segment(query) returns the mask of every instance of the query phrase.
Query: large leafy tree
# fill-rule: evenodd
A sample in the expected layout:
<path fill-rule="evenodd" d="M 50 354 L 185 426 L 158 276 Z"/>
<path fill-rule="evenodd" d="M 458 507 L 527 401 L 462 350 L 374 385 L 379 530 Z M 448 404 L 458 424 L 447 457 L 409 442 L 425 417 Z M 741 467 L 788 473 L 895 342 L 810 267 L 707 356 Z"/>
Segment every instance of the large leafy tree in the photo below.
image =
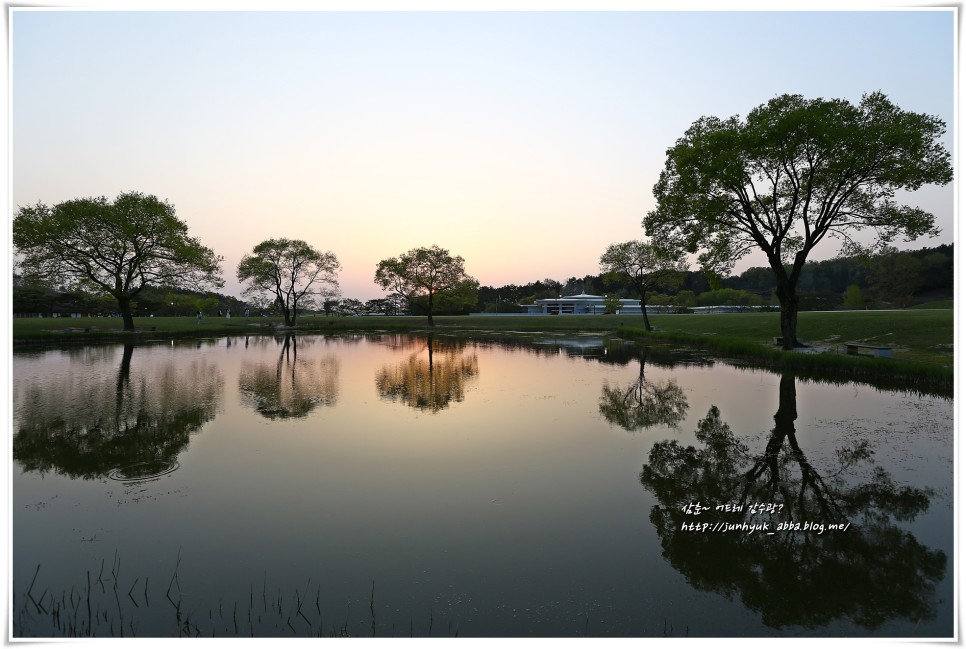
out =
<path fill-rule="evenodd" d="M 240 282 L 249 283 L 244 293 L 257 299 L 269 296 L 283 316 L 285 325 L 290 327 L 295 325 L 299 308 L 315 306 L 338 293 L 337 271 L 342 267 L 334 253 L 319 251 L 304 241 L 281 238 L 263 241 L 254 247 L 252 253 L 245 255 L 238 266 L 237 275 Z"/>
<path fill-rule="evenodd" d="M 449 251 L 434 245 L 430 247 L 416 248 L 397 257 L 383 260 L 377 265 L 374 281 L 385 290 L 390 290 L 406 298 L 410 304 L 425 304 L 429 327 L 433 326 L 434 298 L 441 292 L 466 288 L 471 281 L 473 287 L 479 286 L 474 279 L 466 274 L 464 267 L 464 259 L 459 256 L 452 256 Z"/>
<path fill-rule="evenodd" d="M 50 207 L 42 203 L 18 209 L 13 225 L 13 243 L 21 257 L 19 265 L 25 275 L 38 277 L 49 284 L 88 289 L 113 297 L 117 302 L 125 330 L 134 330 L 131 302 L 145 287 L 152 285 L 184 288 L 221 287 L 220 266 L 221 258 L 188 234 L 188 226 L 177 217 L 173 206 L 153 196 L 135 192 L 121 194 L 111 203 L 105 197 L 74 199 Z"/>
<path fill-rule="evenodd" d="M 646 331 L 652 330 L 647 314 L 646 307 L 647 292 L 660 288 L 671 288 L 680 282 L 687 267 L 687 263 L 681 259 L 681 255 L 676 255 L 674 250 L 661 248 L 649 242 L 639 241 L 628 241 L 623 243 L 611 244 L 600 257 L 601 270 L 612 277 L 616 277 L 631 285 L 640 297 L 640 305 Z"/>
<path fill-rule="evenodd" d="M 434 295 L 433 312 L 443 315 L 465 315 L 477 307 L 479 282 L 471 277 L 462 281 L 456 286 L 450 289 L 440 291 Z M 418 315 L 429 312 L 428 301 L 428 295 L 413 297 L 413 300 L 407 303 L 411 314 Z"/>
<path fill-rule="evenodd" d="M 729 270 L 737 259 L 756 249 L 763 250 L 777 281 L 776 293 L 781 307 L 781 329 L 785 350 L 796 345 L 799 276 L 811 251 L 827 237 L 840 239 L 846 252 L 862 247 L 854 237 L 859 231 L 872 231 L 879 246 L 903 236 L 907 239 L 937 234 L 933 215 L 915 207 L 900 205 L 893 199 L 897 190 L 915 190 L 927 184 L 946 184 L 953 178 L 949 154 L 939 142 L 946 125 L 937 117 L 903 111 L 878 92 L 865 95 L 856 106 L 845 100 L 806 99 L 799 95 L 781 95 L 752 110 L 744 120 L 736 116 L 726 119 L 702 116 L 667 152 L 665 168 L 653 190 L 658 204 L 642 221 L 646 231 L 660 246 L 697 253 L 704 268 L 720 273 Z"/>

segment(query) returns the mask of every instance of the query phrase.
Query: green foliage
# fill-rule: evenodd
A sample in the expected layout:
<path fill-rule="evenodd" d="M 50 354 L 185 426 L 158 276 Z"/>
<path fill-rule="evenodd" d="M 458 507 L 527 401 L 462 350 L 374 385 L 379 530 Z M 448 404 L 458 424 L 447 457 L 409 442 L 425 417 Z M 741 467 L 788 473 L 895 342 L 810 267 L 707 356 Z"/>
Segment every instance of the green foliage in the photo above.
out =
<path fill-rule="evenodd" d="M 901 254 L 893 248 L 886 248 L 883 252 L 872 259 L 871 289 L 876 299 L 897 306 L 901 303 L 909 302 L 909 298 L 919 287 L 921 279 L 922 261 L 908 254 Z"/>
<path fill-rule="evenodd" d="M 520 301 L 521 304 L 532 304 L 536 302 L 536 300 L 543 299 L 551 299 L 559 297 L 561 293 L 559 289 L 550 288 L 550 289 L 541 290 L 523 297 Z"/>
<path fill-rule="evenodd" d="M 603 301 L 605 308 L 605 313 L 610 314 L 614 314 L 619 310 L 621 305 L 620 298 L 616 293 L 610 293 L 605 296 Z"/>
<path fill-rule="evenodd" d="M 860 307 L 871 301 L 871 296 L 876 287 L 876 269 L 886 267 L 879 258 L 892 257 L 887 263 L 894 269 L 880 275 L 879 282 L 889 284 L 889 272 L 903 273 L 900 284 L 905 288 L 895 295 L 912 295 L 919 299 L 934 299 L 939 296 L 952 296 L 954 288 L 954 257 L 952 244 L 907 251 L 899 251 L 890 247 L 878 255 L 849 256 L 817 261 L 807 261 L 800 274 L 798 287 L 802 294 L 801 310 L 809 309 L 809 302 L 828 308 L 832 301 L 831 294 L 842 296 L 854 284 L 866 295 L 866 301 L 853 303 Z M 769 300 L 775 284 L 775 274 L 770 268 L 753 267 L 736 276 L 724 279 L 724 286 L 754 292 Z M 812 299 L 805 299 L 808 293 L 812 293 Z M 886 286 L 886 293 L 892 288 Z"/>
<path fill-rule="evenodd" d="M 393 296 L 388 298 L 382 298 L 369 300 L 365 302 L 365 312 L 369 314 L 380 314 L 388 316 L 392 316 L 404 314 L 407 310 L 408 306 L 405 302 L 397 296 Z"/>
<path fill-rule="evenodd" d="M 862 308 L 865 304 L 865 300 L 860 287 L 855 284 L 851 284 L 846 290 L 843 295 L 843 306 L 848 309 L 855 309 Z"/>
<path fill-rule="evenodd" d="M 812 304 L 817 308 L 835 308 L 841 301 L 831 294 L 842 295 L 851 284 L 855 284 L 865 291 L 869 288 L 874 257 L 870 255 L 842 256 L 819 261 L 807 261 L 800 271 L 798 288 L 803 292 L 800 308 L 807 311 Z M 949 244 L 895 253 L 917 258 L 921 262 L 914 296 L 919 300 L 953 295 L 954 263 L 953 246 Z M 564 287 L 558 282 L 547 279 L 522 285 L 508 284 L 500 287 L 480 286 L 477 311 L 495 313 L 498 295 L 501 312 L 516 312 L 523 311 L 516 305 L 533 303 L 538 299 L 559 297 Z M 774 269 L 767 267 L 752 267 L 739 274 L 720 279 L 718 287 L 742 290 L 757 294 L 763 303 L 779 306 Z M 695 295 L 712 290 L 707 277 L 697 270 L 683 273 L 679 291 L 674 296 L 674 304 L 681 306 L 696 306 Z M 624 288 L 605 272 L 597 276 L 586 276 L 582 281 L 572 277 L 568 284 L 592 287 L 587 291 L 596 294 L 616 293 L 623 297 L 636 297 L 632 288 Z"/>
<path fill-rule="evenodd" d="M 478 282 L 471 278 L 460 283 L 457 287 L 437 292 L 433 299 L 433 315 L 466 315 L 475 309 L 478 301 Z M 410 311 L 415 314 L 427 315 L 429 311 L 429 295 L 419 295 L 412 298 L 408 304 Z M 496 312 L 494 304 L 491 312 Z"/>
<path fill-rule="evenodd" d="M 348 298 L 343 300 L 339 303 L 338 312 L 343 315 L 350 316 L 358 316 L 365 315 L 367 311 L 366 306 L 363 302 L 357 299 Z"/>
<path fill-rule="evenodd" d="M 683 274 L 687 269 L 687 263 L 683 260 L 679 251 L 658 247 L 651 243 L 634 240 L 610 245 L 600 257 L 600 267 L 605 274 L 618 278 L 633 288 L 640 299 L 642 313 L 646 330 L 651 329 L 646 310 L 647 292 L 662 288 L 673 288 L 681 284 Z"/>
<path fill-rule="evenodd" d="M 918 291 L 928 291 L 949 289 L 953 288 L 954 266 L 955 259 L 952 250 L 952 246 L 943 246 L 930 252 L 925 251 L 904 253 L 919 257 L 921 261 L 920 280 L 918 286 Z"/>
<path fill-rule="evenodd" d="M 200 298 L 194 295 L 186 294 L 167 293 L 165 296 L 165 303 L 169 305 L 173 315 L 191 315 L 195 314 L 199 311 L 205 311 L 204 306 L 211 306 L 211 301 Z M 217 305 L 217 301 L 213 304 Z"/>
<path fill-rule="evenodd" d="M 702 306 L 715 306 L 719 305 L 736 306 L 759 306 L 763 303 L 760 297 L 747 291 L 724 288 L 708 291 L 700 294 L 696 299 L 697 305 Z"/>
<path fill-rule="evenodd" d="M 473 294 L 473 305 L 477 304 L 475 292 L 479 285 L 473 278 L 467 275 L 464 269 L 464 258 L 452 256 L 449 251 L 434 245 L 427 248 L 416 248 L 395 258 L 391 258 L 380 261 L 376 270 L 374 280 L 383 290 L 389 290 L 407 299 L 409 303 L 417 308 L 422 307 L 427 316 L 429 325 L 433 326 L 433 315 L 439 307 L 453 308 Z M 436 305 L 435 297 L 447 291 L 454 291 L 449 295 L 441 295 Z"/>
<path fill-rule="evenodd" d="M 842 294 L 830 291 L 801 291 L 799 298 L 799 309 L 803 311 L 819 311 L 834 310 L 840 308 L 842 303 Z"/>
<path fill-rule="evenodd" d="M 41 282 L 35 277 L 26 279 L 15 275 L 12 293 L 12 309 L 14 314 L 40 314 L 46 316 L 74 314 L 111 313 L 117 311 L 117 301 L 107 298 L 81 290 L 65 291 L 56 289 Z"/>
<path fill-rule="evenodd" d="M 794 340 L 797 311 L 797 281 L 809 254 L 826 237 L 840 239 L 845 250 L 859 250 L 852 235 L 861 230 L 874 231 L 879 247 L 903 236 L 909 239 L 937 233 L 933 216 L 919 208 L 899 205 L 893 200 L 897 190 L 915 190 L 927 184 L 947 184 L 952 178 L 950 155 L 939 142 L 946 125 L 936 117 L 902 111 L 879 92 L 864 95 L 857 106 L 843 100 L 806 99 L 799 95 L 781 95 L 750 111 L 746 119 L 701 117 L 667 153 L 666 165 L 654 189 L 657 205 L 642 221 L 648 235 L 662 248 L 697 253 L 703 268 L 720 276 L 751 250 L 764 250 L 776 278 L 777 293 L 783 309 L 782 330 L 787 346 Z"/>
<path fill-rule="evenodd" d="M 682 290 L 677 293 L 674 299 L 674 304 L 683 307 L 690 307 L 697 306 L 697 298 L 693 291 L 687 290 Z"/>
<path fill-rule="evenodd" d="M 264 241 L 254 247 L 252 253 L 244 255 L 237 269 L 238 281 L 248 284 L 244 295 L 261 300 L 270 299 L 282 313 L 286 326 L 294 326 L 299 309 L 318 308 L 325 300 L 338 294 L 337 272 L 341 267 L 334 253 L 319 251 L 304 241 L 281 238 Z"/>
<path fill-rule="evenodd" d="M 132 192 L 119 195 L 112 203 L 103 197 L 76 199 L 50 206 L 41 203 L 18 209 L 13 225 L 13 243 L 21 257 L 20 268 L 25 275 L 39 278 L 47 284 L 91 291 L 113 297 L 124 319 L 126 329 L 133 329 L 131 300 L 148 286 L 199 287 L 221 287 L 220 258 L 189 235 L 187 225 L 177 217 L 173 206 L 153 196 Z"/>
<path fill-rule="evenodd" d="M 656 293 L 651 295 L 649 299 L 650 304 L 656 306 L 671 306 L 674 302 L 674 298 L 666 294 L 660 293 Z"/>
<path fill-rule="evenodd" d="M 898 189 L 915 190 L 926 184 L 946 184 L 953 178 L 949 154 L 937 140 L 946 130 L 941 119 L 902 111 L 879 92 L 865 95 L 857 107 L 844 100 L 807 100 L 798 95 L 782 95 L 752 110 L 746 119 L 701 117 L 668 152 L 666 166 L 654 190 L 659 205 L 643 221 L 648 234 L 691 251 L 702 250 L 707 265 L 725 268 L 752 249 L 761 248 L 776 259 L 790 262 L 802 251 L 806 255 L 826 234 L 851 242 L 850 231 L 872 227 L 886 243 L 901 235 L 912 238 L 936 232 L 932 216 L 917 208 L 898 206 L 892 199 Z"/>
<path fill-rule="evenodd" d="M 322 310 L 325 315 L 330 315 L 337 311 L 340 301 L 334 297 L 323 299 L 322 304 Z"/>
<path fill-rule="evenodd" d="M 168 287 L 149 287 L 139 295 L 137 303 L 137 311 L 138 315 L 175 316 L 193 316 L 200 310 L 206 318 L 215 315 L 217 311 L 230 309 L 233 314 L 242 314 L 248 305 L 235 297 L 211 292 L 200 292 Z"/>
<path fill-rule="evenodd" d="M 493 313 L 497 311 L 497 304 L 501 313 L 520 312 L 526 311 L 518 305 L 525 304 L 532 304 L 535 300 L 545 298 L 558 297 L 562 288 L 561 283 L 551 279 L 542 280 L 523 285 L 508 284 L 500 287 L 484 286 L 479 287 L 477 309 L 482 312 Z"/>

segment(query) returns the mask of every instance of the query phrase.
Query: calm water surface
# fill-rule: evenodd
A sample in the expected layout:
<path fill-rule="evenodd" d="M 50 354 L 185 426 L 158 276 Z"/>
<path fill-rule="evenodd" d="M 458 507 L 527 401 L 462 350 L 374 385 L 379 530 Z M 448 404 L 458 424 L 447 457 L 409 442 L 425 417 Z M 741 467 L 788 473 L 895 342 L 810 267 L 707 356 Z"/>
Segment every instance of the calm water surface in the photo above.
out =
<path fill-rule="evenodd" d="M 949 636 L 953 635 L 953 418 L 951 398 L 882 390 L 856 383 L 832 384 L 735 366 L 690 350 L 636 347 L 596 336 L 506 338 L 384 335 L 361 336 L 244 337 L 22 353 L 13 356 L 13 633 L 18 636 L 250 636 L 365 635 L 388 636 Z"/>

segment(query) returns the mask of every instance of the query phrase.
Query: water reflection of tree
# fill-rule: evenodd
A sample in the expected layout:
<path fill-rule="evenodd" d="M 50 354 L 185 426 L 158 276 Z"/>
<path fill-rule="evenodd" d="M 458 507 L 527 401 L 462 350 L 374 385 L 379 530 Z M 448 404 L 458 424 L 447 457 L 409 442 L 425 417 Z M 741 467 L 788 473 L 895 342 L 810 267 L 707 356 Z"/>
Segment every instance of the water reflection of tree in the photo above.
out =
<path fill-rule="evenodd" d="M 239 378 L 239 388 L 243 401 L 263 416 L 272 420 L 305 417 L 319 405 L 332 406 L 337 402 L 339 364 L 335 355 L 327 355 L 317 358 L 299 357 L 299 347 L 306 342 L 288 334 L 282 339 L 275 340 L 280 346 L 278 359 L 274 363 L 245 361 L 242 365 Z"/>
<path fill-rule="evenodd" d="M 935 583 L 945 574 L 946 554 L 926 548 L 896 521 L 910 521 L 928 508 L 932 491 L 898 485 L 884 469 L 872 463 L 872 454 L 865 442 L 838 450 L 838 470 L 824 473 L 811 465 L 797 442 L 794 425 L 797 416 L 795 378 L 789 374 L 781 378 L 779 409 L 764 454 L 753 458 L 713 407 L 695 433 L 703 448 L 684 447 L 672 439 L 654 445 L 641 475 L 642 484 L 658 498 L 650 517 L 661 540 L 664 557 L 697 588 L 739 598 L 749 608 L 762 614 L 764 624 L 775 628 L 789 625 L 822 626 L 837 618 L 847 618 L 871 630 L 892 619 L 922 620 L 936 617 Z M 769 523 L 773 532 L 780 522 L 849 523 L 847 531 L 823 532 L 779 531 L 772 535 L 739 531 L 720 533 L 682 530 L 684 523 Z M 703 505 L 734 504 L 744 506 L 741 513 L 706 512 L 698 516 L 685 513 L 682 506 L 700 501 Z M 782 509 L 772 515 L 749 515 L 749 505 L 758 502 L 782 504 Z"/>
<path fill-rule="evenodd" d="M 659 424 L 672 427 L 677 426 L 687 413 L 689 406 L 684 392 L 674 379 L 668 379 L 660 383 L 650 382 L 645 378 L 645 363 L 648 351 L 646 347 L 639 357 L 639 375 L 635 381 L 624 387 L 611 386 L 608 382 L 603 385 L 599 402 L 599 412 L 608 421 L 629 431 L 634 431 L 651 427 Z"/>
<path fill-rule="evenodd" d="M 433 335 L 428 335 L 424 347 L 412 353 L 404 362 L 385 366 L 376 373 L 376 385 L 380 395 L 384 398 L 394 401 L 398 400 L 415 409 L 437 412 L 448 407 L 451 401 L 461 402 L 464 398 L 466 382 L 478 377 L 479 371 L 477 355 L 463 356 L 464 343 L 454 340 L 434 340 Z M 424 357 L 420 356 L 424 350 L 428 353 Z"/>
<path fill-rule="evenodd" d="M 410 334 L 386 333 L 380 333 L 378 334 L 366 334 L 365 339 L 369 342 L 375 343 L 381 346 L 394 351 L 420 351 L 426 349 L 426 343 L 421 337 Z"/>
<path fill-rule="evenodd" d="M 13 446 L 13 458 L 25 471 L 56 472 L 75 478 L 90 479 L 106 475 L 115 468 L 145 463 L 172 463 L 189 442 L 190 435 L 214 417 L 222 396 L 224 380 L 218 368 L 202 358 L 180 366 L 173 361 L 157 365 L 148 365 L 133 378 L 131 369 L 134 345 L 125 343 L 117 376 L 82 381 L 69 375 L 44 378 L 27 387 L 17 414 Z"/>

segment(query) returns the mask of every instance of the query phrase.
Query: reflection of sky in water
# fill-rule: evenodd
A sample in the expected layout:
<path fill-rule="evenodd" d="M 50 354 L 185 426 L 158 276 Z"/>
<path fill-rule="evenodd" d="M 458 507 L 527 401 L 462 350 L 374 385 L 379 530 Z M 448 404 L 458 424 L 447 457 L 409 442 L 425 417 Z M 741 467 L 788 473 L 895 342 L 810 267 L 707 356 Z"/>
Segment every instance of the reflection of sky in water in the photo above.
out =
<path fill-rule="evenodd" d="M 789 632 L 761 627 L 757 617 L 719 595 L 692 589 L 664 559 L 648 515 L 655 500 L 638 479 L 653 442 L 671 438 L 692 445 L 697 424 L 715 404 L 729 427 L 755 453 L 763 452 L 778 406 L 779 375 L 716 364 L 697 366 L 645 361 L 646 381 L 679 386 L 689 405 L 677 427 L 659 425 L 632 433 L 606 422 L 599 413 L 602 385 L 628 386 L 641 376 L 636 357 L 624 364 L 594 360 L 603 352 L 539 346 L 539 352 L 435 337 L 434 359 L 474 359 L 472 376 L 461 385 L 461 398 L 438 410 L 414 408 L 381 395 L 376 379 L 381 371 L 426 355 L 426 341 L 388 335 L 379 340 L 298 337 L 296 382 L 319 398 L 300 416 L 273 419 L 256 413 L 244 377 L 286 366 L 282 340 L 258 338 L 134 348 L 129 376 L 160 386 L 165 371 L 184 378 L 182 391 L 204 393 L 189 368 L 208 367 L 217 374 L 216 412 L 177 454 L 178 469 L 151 481 L 73 480 L 54 474 L 24 473 L 13 463 L 13 570 L 18 590 L 40 565 L 51 590 L 68 589 L 117 553 L 128 579 L 148 577 L 162 600 L 180 551 L 179 578 L 189 605 L 207 612 L 210 602 L 257 599 L 264 584 L 287 595 L 318 590 L 323 614 L 367 628 L 373 580 L 379 635 L 406 634 L 412 619 L 418 635 L 426 635 L 430 609 L 436 621 L 433 633 L 445 635 L 446 620 L 459 625 L 461 635 L 661 635 L 665 618 L 680 635 L 771 635 Z M 872 445 L 874 462 L 898 482 L 936 490 L 929 512 L 909 524 L 921 542 L 952 557 L 952 408 L 949 400 L 878 391 L 861 385 L 834 386 L 798 380 L 796 436 L 810 463 L 821 471 L 834 471 L 836 448 L 865 439 Z M 114 382 L 123 360 L 120 346 L 13 356 L 15 418 L 29 389 Z M 168 633 L 170 611 L 154 605 L 137 611 L 144 633 Z M 916 635 L 947 634 L 951 626 L 950 603 L 934 621 L 922 621 Z M 886 624 L 878 634 L 912 634 L 915 621 Z M 866 633 L 838 620 L 827 628 L 802 633 Z M 951 603 L 951 578 L 945 578 L 941 595 Z"/>

